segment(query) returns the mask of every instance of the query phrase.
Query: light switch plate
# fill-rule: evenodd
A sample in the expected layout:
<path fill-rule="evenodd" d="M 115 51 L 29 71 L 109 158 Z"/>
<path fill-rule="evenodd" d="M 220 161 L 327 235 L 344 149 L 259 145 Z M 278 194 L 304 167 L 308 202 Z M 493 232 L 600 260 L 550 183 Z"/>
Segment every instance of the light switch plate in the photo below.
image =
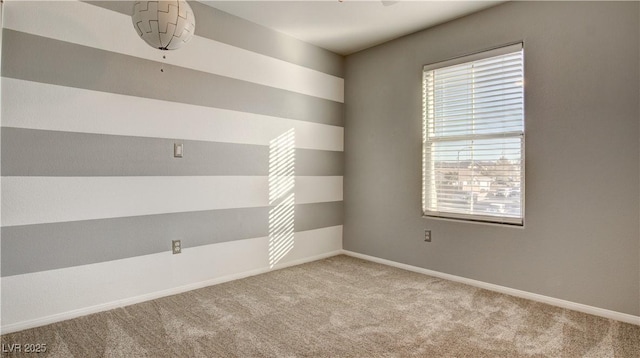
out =
<path fill-rule="evenodd" d="M 181 143 L 174 143 L 174 157 L 177 158 L 182 158 L 183 156 L 183 144 Z"/>

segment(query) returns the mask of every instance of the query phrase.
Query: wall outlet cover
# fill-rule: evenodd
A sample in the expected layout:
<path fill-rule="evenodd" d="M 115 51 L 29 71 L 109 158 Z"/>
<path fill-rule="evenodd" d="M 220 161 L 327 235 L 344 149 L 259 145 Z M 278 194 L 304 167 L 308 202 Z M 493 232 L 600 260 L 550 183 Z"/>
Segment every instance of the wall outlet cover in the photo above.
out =
<path fill-rule="evenodd" d="M 172 250 L 173 254 L 180 254 L 181 252 L 181 240 L 172 240 Z"/>

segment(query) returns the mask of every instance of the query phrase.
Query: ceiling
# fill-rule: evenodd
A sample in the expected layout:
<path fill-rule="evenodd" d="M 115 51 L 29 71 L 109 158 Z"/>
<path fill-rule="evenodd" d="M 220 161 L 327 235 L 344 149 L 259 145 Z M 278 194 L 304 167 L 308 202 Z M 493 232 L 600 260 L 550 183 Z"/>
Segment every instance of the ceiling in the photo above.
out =
<path fill-rule="evenodd" d="M 299 1 L 201 1 L 201 2 L 226 12 L 289 35 L 293 37 L 342 55 L 348 55 L 390 40 L 470 14 L 506 1 L 495 1 L 378 1 L 347 0 Z"/>

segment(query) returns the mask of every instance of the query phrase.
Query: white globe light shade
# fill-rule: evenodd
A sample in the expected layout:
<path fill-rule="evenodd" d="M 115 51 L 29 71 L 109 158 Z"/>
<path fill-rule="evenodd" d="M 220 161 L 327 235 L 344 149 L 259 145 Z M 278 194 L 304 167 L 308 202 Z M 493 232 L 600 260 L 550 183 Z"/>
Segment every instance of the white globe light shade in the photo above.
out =
<path fill-rule="evenodd" d="M 172 1 L 136 1 L 133 8 L 132 20 L 133 24 L 139 35 L 146 43 L 155 48 L 162 50 L 174 50 L 179 48 L 191 40 L 194 35 L 195 27 L 195 17 L 191 8 L 187 2 L 183 0 L 176 0 Z"/>

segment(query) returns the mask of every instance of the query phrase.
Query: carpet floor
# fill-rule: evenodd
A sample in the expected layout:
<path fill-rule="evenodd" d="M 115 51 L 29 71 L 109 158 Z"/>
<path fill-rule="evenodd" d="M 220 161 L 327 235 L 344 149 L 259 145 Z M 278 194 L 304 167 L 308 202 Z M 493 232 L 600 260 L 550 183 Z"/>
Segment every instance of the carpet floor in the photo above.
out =
<path fill-rule="evenodd" d="M 346 256 L 337 256 L 326 259 L 138 304 L 2 336 L 1 341 L 5 351 L 13 344 L 46 344 L 47 350 L 44 354 L 6 353 L 2 356 L 93 357 L 640 357 L 640 327 L 468 286 Z"/>

